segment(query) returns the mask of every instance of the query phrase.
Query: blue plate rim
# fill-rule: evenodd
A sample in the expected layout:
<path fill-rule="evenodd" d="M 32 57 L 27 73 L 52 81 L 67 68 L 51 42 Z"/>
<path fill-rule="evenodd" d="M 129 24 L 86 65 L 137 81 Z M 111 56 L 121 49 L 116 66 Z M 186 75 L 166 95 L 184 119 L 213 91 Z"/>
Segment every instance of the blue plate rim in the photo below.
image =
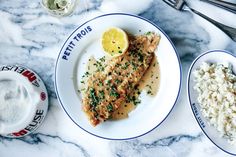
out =
<path fill-rule="evenodd" d="M 179 97 L 182 85 L 182 69 L 180 59 L 176 49 L 174 45 L 170 39 L 164 31 L 158 26 L 156 24 L 145 18 L 137 15 L 125 13 L 108 13 L 110 14 L 106 14 L 100 15 L 89 20 L 77 27 L 70 35 L 64 43 L 59 53 L 56 61 L 55 72 L 55 81 L 54 83 L 56 94 L 61 106 L 70 119 L 79 127 L 86 132 L 94 136 L 102 139 L 111 140 L 128 140 L 137 138 L 145 135 L 149 133 L 155 129 L 165 121 L 165 120 L 169 115 L 173 109 Z M 69 39 L 76 31 L 89 22 L 102 17 L 106 16 L 110 16 L 112 15 L 121 15 L 134 17 L 145 21 L 149 23 L 155 27 L 165 35 L 165 36 L 171 44 L 175 52 L 176 56 L 178 60 L 179 66 L 180 78 L 178 94 L 177 93 L 176 99 L 170 111 L 169 112 L 162 121 L 153 128 L 150 130 L 142 134 L 135 136 L 127 138 L 113 138 L 100 136 L 90 132 L 78 124 L 73 119 L 69 114 L 64 107 L 59 95 L 57 87 L 57 68 L 58 62 L 62 52 L 62 50 Z"/>

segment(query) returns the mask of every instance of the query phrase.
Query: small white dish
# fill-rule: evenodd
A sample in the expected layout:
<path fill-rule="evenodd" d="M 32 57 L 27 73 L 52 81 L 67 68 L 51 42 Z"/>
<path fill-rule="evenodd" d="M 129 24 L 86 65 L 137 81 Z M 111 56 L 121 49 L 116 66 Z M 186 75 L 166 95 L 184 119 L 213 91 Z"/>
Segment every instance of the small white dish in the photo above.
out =
<path fill-rule="evenodd" d="M 0 65 L 0 73 L 1 91 L 2 89 L 1 96 L 2 101 L 1 102 L 2 108 L 0 108 L 1 113 L 0 117 L 0 134 L 3 136 L 13 138 L 17 138 L 25 136 L 35 131 L 42 123 L 46 115 L 48 108 L 48 96 L 46 88 L 42 80 L 35 72 L 28 68 L 20 65 Z M 16 100 L 15 104 L 11 104 Z M 15 107 L 9 107 L 10 105 Z"/>
<path fill-rule="evenodd" d="M 95 136 L 107 139 L 112 139 L 121 140 L 134 138 L 146 134 L 161 124 L 171 111 L 178 97 L 181 84 L 181 68 L 178 56 L 172 43 L 165 33 L 157 26 L 151 22 L 141 17 L 133 15 L 121 13 L 113 13 L 100 16 L 88 21 L 77 28 L 69 37 L 64 44 L 57 59 L 55 75 L 55 82 L 56 92 L 61 105 L 68 116 L 82 129 Z M 82 76 L 85 72 L 86 68 L 86 64 L 90 57 L 93 56 L 97 59 L 105 55 L 100 44 L 100 39 L 103 32 L 110 27 L 119 27 L 132 34 L 143 34 L 149 31 L 153 31 L 161 35 L 161 39 L 158 48 L 155 52 L 160 65 L 160 69 L 161 77 L 159 90 L 156 96 L 145 96 L 141 97 L 141 103 L 129 114 L 129 118 L 115 121 L 107 121 L 95 127 L 91 126 L 85 114 L 82 110 L 82 102 L 81 95 L 78 94 L 78 85 Z"/>
<path fill-rule="evenodd" d="M 197 100 L 198 94 L 193 88 L 195 84 L 194 80 L 193 71 L 195 71 L 203 62 L 212 63 L 228 63 L 232 65 L 233 67 L 233 72 L 236 73 L 236 60 L 235 56 L 231 54 L 231 53 L 224 50 L 213 50 L 202 54 L 195 59 L 190 67 L 188 74 L 187 84 L 187 88 L 188 98 L 193 114 L 202 130 L 207 137 L 218 147 L 225 152 L 230 154 L 232 155 L 236 155 L 236 145 L 232 145 L 228 143 L 227 139 L 224 138 L 219 136 L 219 133 L 215 127 L 209 125 L 206 118 L 204 117 L 203 116 L 201 112 L 201 108 Z"/>

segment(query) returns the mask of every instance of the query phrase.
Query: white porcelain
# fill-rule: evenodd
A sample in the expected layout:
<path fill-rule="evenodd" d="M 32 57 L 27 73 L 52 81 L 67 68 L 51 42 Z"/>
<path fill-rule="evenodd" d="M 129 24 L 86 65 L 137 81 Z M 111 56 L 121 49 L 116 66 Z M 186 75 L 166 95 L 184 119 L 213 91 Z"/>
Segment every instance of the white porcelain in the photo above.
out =
<path fill-rule="evenodd" d="M 55 85 L 58 98 L 67 115 L 82 129 L 98 137 L 109 139 L 128 139 L 141 136 L 156 128 L 168 115 L 172 109 L 176 101 L 179 94 L 181 83 L 181 68 L 177 53 L 172 43 L 164 32 L 159 27 L 147 20 L 141 17 L 128 14 L 114 13 L 100 16 L 88 21 L 76 29 L 69 37 L 64 44 L 61 50 L 57 60 L 55 72 Z M 153 31 L 161 35 L 161 40 L 157 50 L 155 52 L 160 65 L 161 76 L 161 80 L 159 91 L 157 95 L 153 97 L 145 95 L 143 92 L 141 96 L 142 103 L 138 105 L 136 109 L 129 114 L 129 118 L 117 121 L 107 121 L 95 127 L 91 126 L 85 114 L 82 110 L 81 95 L 78 95 L 78 83 L 85 71 L 87 62 L 90 56 L 97 58 L 104 56 L 104 53 L 100 45 L 100 39 L 103 31 L 112 26 L 119 27 L 133 34 L 142 34 L 149 31 Z M 83 36 L 77 41 L 78 36 Z"/>
<path fill-rule="evenodd" d="M 31 133 L 35 131 L 42 123 L 46 115 L 48 107 L 48 96 L 46 88 L 42 80 L 35 72 L 30 69 L 29 68 L 18 65 L 4 65 L 0 66 L 0 81 L 5 80 L 15 81 L 16 82 L 25 88 L 30 101 L 27 103 L 29 103 L 23 114 L 21 118 L 19 118 L 16 122 L 12 123 L 0 124 L 0 134 L 3 136 L 14 138 L 22 137 Z"/>
<path fill-rule="evenodd" d="M 233 66 L 233 72 L 236 73 L 236 59 L 234 55 L 233 55 L 229 52 L 222 50 L 213 50 L 202 54 L 195 59 L 192 64 L 189 70 L 187 82 L 188 99 L 194 115 L 198 123 L 202 130 L 209 139 L 217 146 L 224 151 L 230 154 L 235 155 L 236 155 L 236 145 L 232 145 L 227 142 L 227 140 L 219 136 L 219 132 L 217 132 L 216 128 L 212 126 L 211 126 L 207 123 L 207 119 L 203 117 L 203 116 L 200 109 L 201 109 L 197 100 L 198 94 L 193 88 L 195 84 L 194 79 L 193 71 L 195 71 L 203 62 L 214 63 L 220 63 L 224 64 L 229 63 Z"/>
<path fill-rule="evenodd" d="M 12 71 L 1 71 L 0 74 L 0 81 L 5 80 L 17 81 L 18 82 L 17 84 L 21 83 L 20 87 L 22 84 L 29 94 L 30 95 L 28 99 L 30 100 L 30 105 L 27 106 L 24 111 L 24 115 L 15 122 L 17 123 L 6 123 L 0 124 L 0 134 L 8 134 L 19 131 L 28 125 L 32 120 L 35 114 L 35 112 L 37 105 L 34 104 L 37 104 L 40 100 L 40 98 L 38 94 L 34 89 L 30 82 L 29 82 L 27 78 L 20 74 Z"/>

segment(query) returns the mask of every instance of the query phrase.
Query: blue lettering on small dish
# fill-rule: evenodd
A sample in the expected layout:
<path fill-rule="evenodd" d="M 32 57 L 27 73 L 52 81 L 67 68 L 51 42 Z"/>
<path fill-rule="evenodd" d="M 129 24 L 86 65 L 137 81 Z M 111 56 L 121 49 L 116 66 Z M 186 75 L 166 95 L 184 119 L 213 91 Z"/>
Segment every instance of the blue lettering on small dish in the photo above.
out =
<path fill-rule="evenodd" d="M 77 31 L 80 33 L 78 33 L 73 37 L 71 41 L 67 42 L 69 43 L 66 47 L 63 53 L 62 58 L 62 59 L 66 60 L 70 59 L 67 57 L 69 57 L 77 42 L 78 42 L 85 37 L 88 33 L 92 31 L 92 30 L 91 26 L 88 26 L 82 29 L 83 30 Z"/>
<path fill-rule="evenodd" d="M 201 118 L 199 113 L 198 108 L 197 108 L 195 103 L 193 103 L 192 106 L 193 112 L 196 117 L 197 120 L 203 129 L 204 128 L 206 127 L 205 124 Z"/>

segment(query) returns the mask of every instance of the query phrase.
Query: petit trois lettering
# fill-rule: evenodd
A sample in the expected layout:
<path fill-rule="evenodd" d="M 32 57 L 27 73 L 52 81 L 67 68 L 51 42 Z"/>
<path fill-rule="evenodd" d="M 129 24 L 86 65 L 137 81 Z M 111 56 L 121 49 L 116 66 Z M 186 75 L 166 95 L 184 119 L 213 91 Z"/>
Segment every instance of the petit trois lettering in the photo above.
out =
<path fill-rule="evenodd" d="M 70 57 L 71 52 L 75 46 L 75 42 L 77 42 L 84 37 L 90 32 L 92 31 L 92 28 L 89 26 L 86 27 L 79 31 L 79 33 L 78 33 L 73 37 L 73 41 L 70 41 L 65 50 L 63 54 L 62 59 L 67 60 L 68 60 L 69 55 Z"/>
<path fill-rule="evenodd" d="M 73 41 L 71 41 L 68 46 L 67 45 L 65 52 L 64 50 L 64 54 L 62 58 L 66 60 L 68 60 L 68 55 L 69 57 L 70 53 L 74 47 L 75 45 Z"/>
<path fill-rule="evenodd" d="M 77 34 L 73 39 L 76 39 L 74 40 L 79 41 L 80 38 L 81 40 L 84 36 L 88 35 L 86 34 L 92 31 L 92 30 L 90 26 L 87 26 L 87 27 L 80 31 L 81 32 Z"/>

